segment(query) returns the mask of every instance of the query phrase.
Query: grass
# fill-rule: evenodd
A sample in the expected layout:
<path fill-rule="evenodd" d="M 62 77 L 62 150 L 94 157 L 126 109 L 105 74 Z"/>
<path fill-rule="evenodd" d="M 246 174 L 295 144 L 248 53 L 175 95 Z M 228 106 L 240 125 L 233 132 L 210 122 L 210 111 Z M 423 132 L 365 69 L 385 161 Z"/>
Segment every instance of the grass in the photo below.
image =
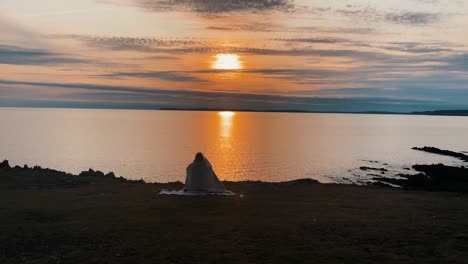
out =
<path fill-rule="evenodd" d="M 418 191 L 405 191 L 394 189 L 345 185 L 327 185 L 308 183 L 293 185 L 246 182 L 240 183 L 226 183 L 227 188 L 241 195 L 229 197 L 193 197 L 159 196 L 158 191 L 163 188 L 182 189 L 182 184 L 147 184 L 130 182 L 103 177 L 77 177 L 72 185 L 67 177 L 54 186 L 48 177 L 45 186 L 25 176 L 25 170 L 0 170 L 0 263 L 262 263 L 468 263 L 468 194 Z"/>

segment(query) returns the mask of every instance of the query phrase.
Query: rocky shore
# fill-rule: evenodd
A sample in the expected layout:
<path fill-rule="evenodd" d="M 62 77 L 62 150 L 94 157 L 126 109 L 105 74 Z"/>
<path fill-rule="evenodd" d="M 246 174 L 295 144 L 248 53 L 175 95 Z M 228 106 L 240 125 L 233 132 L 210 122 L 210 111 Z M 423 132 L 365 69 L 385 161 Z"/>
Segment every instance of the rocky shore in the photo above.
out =
<path fill-rule="evenodd" d="M 105 173 L 91 169 L 82 172 L 78 175 L 75 175 L 68 173 L 38 166 L 29 167 L 28 165 L 11 167 L 8 160 L 5 160 L 0 163 L 0 189 L 13 189 L 36 188 L 63 187 L 71 187 L 91 184 L 96 182 L 109 181 L 136 183 L 145 183 L 141 180 L 137 181 L 128 180 L 122 177 L 116 177 L 113 172 Z"/>
<path fill-rule="evenodd" d="M 373 178 L 376 182 L 371 183 L 377 185 L 383 185 L 380 183 L 389 183 L 403 188 L 407 190 L 421 190 L 438 191 L 461 192 L 468 192 L 468 168 L 462 167 L 456 167 L 446 166 L 442 164 L 438 164 L 434 165 L 414 165 L 413 169 L 422 173 L 415 175 L 410 175 L 398 174 L 399 178 L 377 177 Z"/>
<path fill-rule="evenodd" d="M 456 152 L 448 150 L 443 150 L 438 148 L 425 146 L 426 147 L 416 147 L 412 148 L 412 149 L 426 152 L 436 154 L 454 157 L 462 160 L 468 162 L 468 155 L 464 154 L 465 153 Z"/>
<path fill-rule="evenodd" d="M 397 174 L 396 177 L 389 177 L 377 176 L 373 178 L 374 182 L 369 182 L 369 184 L 381 186 L 389 186 L 388 184 L 408 190 L 448 191 L 451 192 L 468 192 L 468 168 L 463 166 L 459 167 L 448 166 L 441 164 L 432 164 L 430 165 L 417 165 L 411 166 L 414 170 L 421 173 L 415 175 L 405 174 Z M 458 158 L 464 161 L 468 161 L 468 156 L 462 153 L 430 147 L 425 147 L 419 148 L 418 147 L 412 148 L 415 150 Z M 385 171 L 385 169 L 373 168 L 376 170 Z M 365 168 L 365 170 L 372 169 L 370 168 Z"/>

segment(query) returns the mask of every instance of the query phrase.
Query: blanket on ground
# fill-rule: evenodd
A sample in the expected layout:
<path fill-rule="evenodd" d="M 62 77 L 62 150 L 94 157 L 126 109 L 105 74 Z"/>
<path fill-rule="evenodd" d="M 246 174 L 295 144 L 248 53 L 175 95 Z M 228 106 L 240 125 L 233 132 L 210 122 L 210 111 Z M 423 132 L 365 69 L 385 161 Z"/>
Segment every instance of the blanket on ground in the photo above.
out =
<path fill-rule="evenodd" d="M 159 192 L 159 195 L 169 195 L 188 196 L 193 196 L 210 195 L 214 195 L 229 196 L 236 195 L 236 194 L 230 191 L 226 190 L 222 192 L 215 192 L 201 191 L 197 191 L 171 190 L 164 189 Z"/>

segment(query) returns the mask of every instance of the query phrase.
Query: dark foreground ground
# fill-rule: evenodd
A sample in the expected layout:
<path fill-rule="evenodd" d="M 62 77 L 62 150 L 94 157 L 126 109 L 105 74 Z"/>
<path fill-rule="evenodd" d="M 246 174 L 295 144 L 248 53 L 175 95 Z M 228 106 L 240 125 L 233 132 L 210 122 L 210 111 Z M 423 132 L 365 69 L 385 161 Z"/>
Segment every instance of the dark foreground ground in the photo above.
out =
<path fill-rule="evenodd" d="M 120 180 L 111 176 L 92 176 L 84 174 L 79 177 L 43 169 L 0 168 L 0 263 L 254 263 L 468 263 L 468 194 L 459 193 L 416 191 L 406 191 L 375 186 L 363 187 L 347 185 L 323 185 L 308 181 L 284 184 L 251 183 L 226 183 L 227 188 L 239 194 L 232 197 L 177 197 L 156 195 L 161 188 L 182 188 L 182 184 L 147 184 Z"/>

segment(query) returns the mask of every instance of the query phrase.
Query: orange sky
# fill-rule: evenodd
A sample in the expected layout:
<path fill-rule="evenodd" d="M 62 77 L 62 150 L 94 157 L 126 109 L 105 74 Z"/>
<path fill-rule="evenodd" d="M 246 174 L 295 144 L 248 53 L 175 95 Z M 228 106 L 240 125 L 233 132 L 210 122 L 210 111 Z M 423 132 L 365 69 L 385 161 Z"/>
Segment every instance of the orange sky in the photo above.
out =
<path fill-rule="evenodd" d="M 230 1 L 196 0 L 153 1 L 149 0 L 47 0 L 43 1 L 3 0 L 0 7 L 0 106 L 102 107 L 107 108 L 152 108 L 169 107 L 281 109 L 328 111 L 367 111 L 371 110 L 404 111 L 461 108 L 468 107 L 467 64 L 468 59 L 466 26 L 468 21 L 468 1 L 453 1 L 449 2 L 416 0 L 391 2 L 355 0 L 336 2 L 331 1 L 249 0 Z"/>

